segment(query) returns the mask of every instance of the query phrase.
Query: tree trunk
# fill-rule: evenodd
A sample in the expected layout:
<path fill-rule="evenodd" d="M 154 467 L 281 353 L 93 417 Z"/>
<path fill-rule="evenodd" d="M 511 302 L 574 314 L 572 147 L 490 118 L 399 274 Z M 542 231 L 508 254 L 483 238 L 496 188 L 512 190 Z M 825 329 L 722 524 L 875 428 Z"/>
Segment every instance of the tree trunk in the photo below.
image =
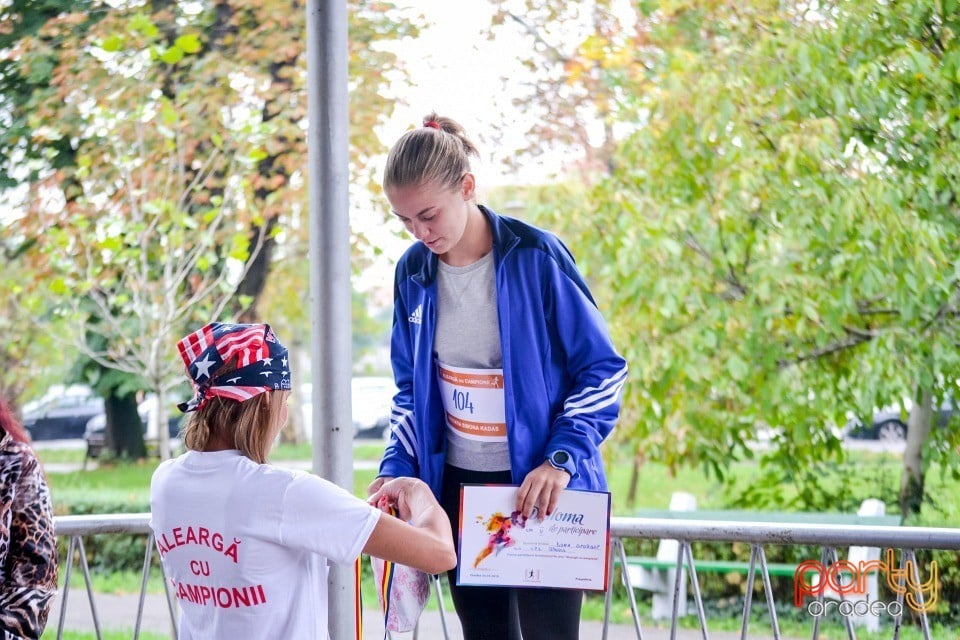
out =
<path fill-rule="evenodd" d="M 920 513 L 924 494 L 924 467 L 922 457 L 923 446 L 928 438 L 932 425 L 932 393 L 926 389 L 918 389 L 915 395 L 915 401 L 908 419 L 905 450 L 903 456 L 903 468 L 899 500 L 899 504 L 903 518 Z"/>
<path fill-rule="evenodd" d="M 302 395 L 295 385 L 291 391 L 287 421 L 280 433 L 280 441 L 289 444 L 299 444 L 306 441 L 304 416 L 303 411 L 303 400 Z"/>
<path fill-rule="evenodd" d="M 265 237 L 261 249 L 253 258 L 249 269 L 239 284 L 234 295 L 235 301 L 247 300 L 248 304 L 244 309 L 237 309 L 237 321 L 243 323 L 253 323 L 262 322 L 258 309 L 259 301 L 264 289 L 269 272 L 273 249 L 276 241 L 269 235 L 276 224 L 275 218 L 266 222 Z M 259 230 L 255 229 L 252 233 L 253 239 L 258 235 Z"/>
<path fill-rule="evenodd" d="M 639 479 L 639 473 L 641 462 L 641 456 L 639 452 L 633 457 L 630 477 L 628 487 L 627 504 L 632 510 L 636 503 Z"/>
<path fill-rule="evenodd" d="M 151 419 L 156 421 L 154 434 L 157 433 L 157 446 L 160 459 L 164 461 L 170 459 L 172 455 L 171 450 L 168 422 L 166 411 L 166 397 L 162 384 L 156 384 L 156 410 L 152 412 Z"/>
<path fill-rule="evenodd" d="M 144 458 L 146 454 L 141 421 L 135 394 L 130 393 L 123 396 L 110 395 L 105 400 L 105 414 L 106 418 L 105 433 L 105 448 L 113 453 L 114 457 L 120 458 L 137 459 Z"/>
<path fill-rule="evenodd" d="M 292 385 L 287 422 L 280 434 L 280 439 L 282 443 L 299 444 L 308 441 L 307 433 L 312 427 L 309 416 L 304 416 L 304 403 L 313 400 L 309 398 L 305 398 L 301 392 L 301 385 L 300 378 L 296 377 L 296 383 Z M 308 370 L 308 359 L 302 346 L 294 343 L 290 348 L 289 356 L 292 373 L 297 375 Z"/>

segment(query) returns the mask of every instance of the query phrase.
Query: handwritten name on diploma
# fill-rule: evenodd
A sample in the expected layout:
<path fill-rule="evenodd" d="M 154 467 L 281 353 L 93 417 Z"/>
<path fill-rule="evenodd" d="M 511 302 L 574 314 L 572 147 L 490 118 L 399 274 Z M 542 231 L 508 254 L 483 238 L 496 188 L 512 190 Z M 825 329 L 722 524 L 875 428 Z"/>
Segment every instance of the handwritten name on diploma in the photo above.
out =
<path fill-rule="evenodd" d="M 606 587 L 610 497 L 609 493 L 566 490 L 562 493 L 556 511 L 547 517 L 536 510 L 528 520 L 515 510 L 516 487 L 465 485 L 462 490 L 462 505 L 460 535 L 461 564 L 458 569 L 458 583 L 468 585 L 527 586 L 539 585 L 559 588 L 602 589 Z"/>

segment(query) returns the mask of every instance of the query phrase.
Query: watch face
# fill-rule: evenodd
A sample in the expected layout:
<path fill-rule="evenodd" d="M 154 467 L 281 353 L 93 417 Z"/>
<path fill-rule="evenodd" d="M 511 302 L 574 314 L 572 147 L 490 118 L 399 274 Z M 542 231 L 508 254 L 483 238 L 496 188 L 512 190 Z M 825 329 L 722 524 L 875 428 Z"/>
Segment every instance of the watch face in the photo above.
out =
<path fill-rule="evenodd" d="M 559 465 L 565 464 L 569 460 L 569 455 L 563 451 L 559 451 L 553 454 L 553 462 Z"/>

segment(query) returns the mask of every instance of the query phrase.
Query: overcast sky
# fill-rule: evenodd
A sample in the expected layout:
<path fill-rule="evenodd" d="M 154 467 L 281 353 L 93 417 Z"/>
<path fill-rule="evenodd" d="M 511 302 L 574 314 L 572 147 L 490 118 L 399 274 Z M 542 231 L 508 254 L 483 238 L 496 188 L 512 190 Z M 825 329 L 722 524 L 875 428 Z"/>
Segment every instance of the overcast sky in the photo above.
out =
<path fill-rule="evenodd" d="M 525 55 L 530 42 L 520 37 L 518 31 L 508 26 L 498 30 L 496 40 L 488 40 L 487 34 L 493 9 L 490 2 L 483 0 L 452 2 L 448 0 L 398 0 L 397 4 L 412 14 L 422 14 L 430 25 L 421 31 L 420 38 L 403 40 L 395 50 L 409 71 L 412 86 L 397 87 L 397 96 L 402 102 L 380 135 L 387 146 L 410 126 L 419 124 L 423 116 L 432 110 L 460 121 L 480 148 L 483 163 L 476 168 L 481 185 L 538 181 L 558 168 L 542 160 L 526 162 L 519 175 L 505 173 L 501 160 L 523 144 L 525 133 L 530 126 L 529 115 L 515 111 L 511 103 L 527 73 L 517 60 Z M 494 124 L 502 128 L 504 137 L 498 145 Z"/>
<path fill-rule="evenodd" d="M 399 101 L 395 113 L 378 132 L 387 148 L 410 127 L 420 125 L 423 116 L 432 111 L 459 120 L 480 150 L 481 162 L 474 163 L 483 202 L 483 189 L 490 186 L 542 181 L 558 169 L 558 161 L 551 164 L 543 159 L 525 162 L 519 173 L 509 173 L 501 161 L 524 144 L 525 133 L 530 125 L 527 115 L 513 109 L 511 101 L 526 73 L 518 61 L 530 43 L 520 38 L 517 31 L 508 27 L 498 30 L 496 41 L 488 40 L 487 33 L 493 9 L 490 3 L 483 0 L 453 1 L 447 0 L 399 0 L 396 5 L 412 16 L 422 14 L 428 25 L 417 38 L 404 40 L 392 48 L 407 68 L 410 82 L 394 86 Z M 390 286 L 394 262 L 413 240 L 401 230 L 399 223 L 383 225 L 379 211 L 364 211 L 362 203 L 354 201 L 352 215 L 353 228 L 361 230 L 385 252 L 371 271 L 356 282 L 363 289 Z M 499 144 L 497 127 L 503 132 Z M 377 176 L 382 175 L 382 165 L 377 168 Z M 373 206 L 387 206 L 385 202 Z"/>

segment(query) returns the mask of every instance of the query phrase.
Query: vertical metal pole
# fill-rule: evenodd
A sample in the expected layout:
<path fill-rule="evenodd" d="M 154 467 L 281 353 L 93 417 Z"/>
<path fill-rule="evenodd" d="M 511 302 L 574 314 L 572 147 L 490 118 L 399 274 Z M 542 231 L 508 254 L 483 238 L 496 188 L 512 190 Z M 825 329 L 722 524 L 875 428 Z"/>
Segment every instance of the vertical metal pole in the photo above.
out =
<path fill-rule="evenodd" d="M 311 356 L 313 415 L 313 472 L 353 492 L 351 393 L 350 381 L 352 368 L 351 337 L 350 248 L 348 206 L 349 154 L 347 11 L 346 0 L 307 0 L 308 185 L 309 189 Z M 355 579 L 353 566 L 331 566 L 329 578 L 329 634 L 331 638 L 348 639 L 355 636 Z"/>

